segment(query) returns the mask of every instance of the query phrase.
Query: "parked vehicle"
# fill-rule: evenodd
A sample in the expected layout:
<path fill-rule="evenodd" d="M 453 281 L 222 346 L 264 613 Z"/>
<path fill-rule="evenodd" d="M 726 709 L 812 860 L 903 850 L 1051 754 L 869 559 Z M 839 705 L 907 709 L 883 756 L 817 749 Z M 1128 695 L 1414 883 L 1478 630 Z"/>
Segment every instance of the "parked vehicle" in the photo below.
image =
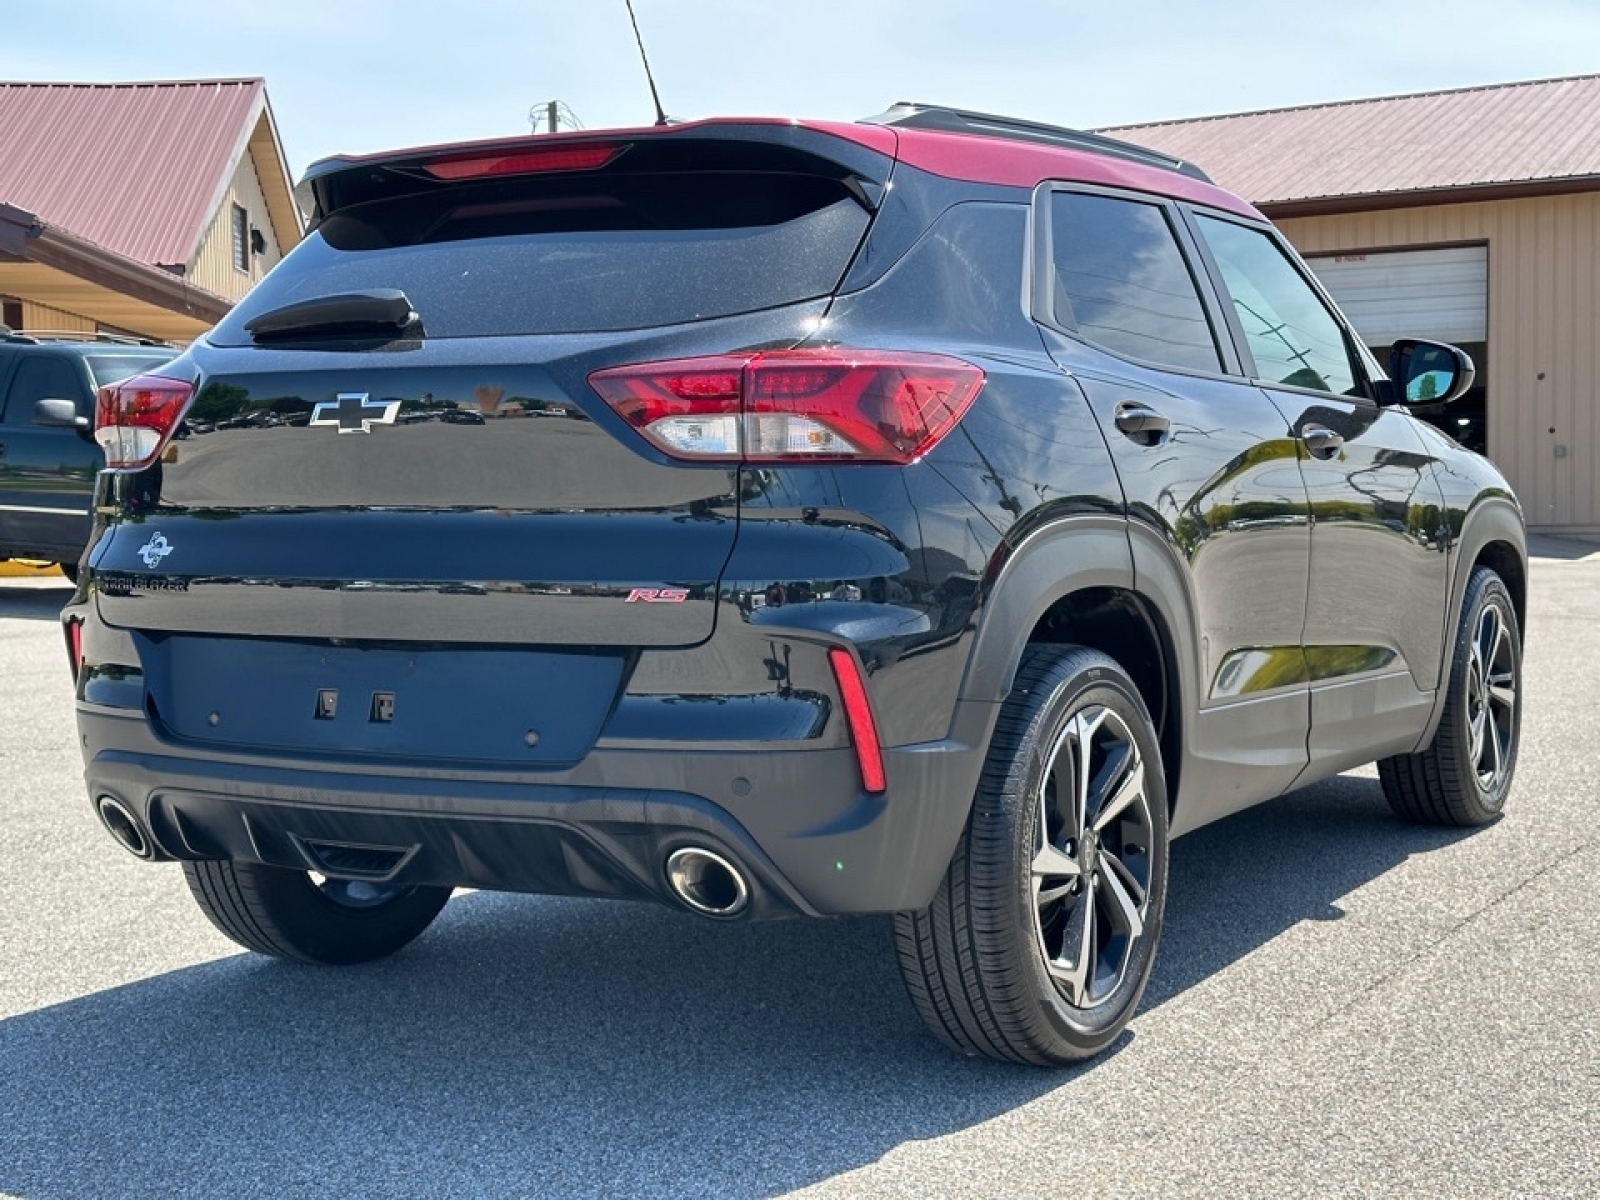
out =
<path fill-rule="evenodd" d="M 1386 796 L 1405 819 L 1473 826 L 1499 815 L 1516 767 L 1526 569 L 1522 513 L 1500 473 L 1405 411 L 1467 388 L 1471 361 L 1447 345 L 1402 342 L 1386 376 L 1271 224 L 1190 165 L 1090 134 L 907 104 L 863 124 L 734 119 L 441 147 L 318 162 L 299 187 L 310 233 L 215 330 L 169 366 L 101 391 L 96 434 L 108 453 L 88 569 L 65 615 L 91 799 L 111 833 L 140 858 L 180 860 L 196 901 L 224 934 L 259 953 L 323 963 L 354 963 L 395 952 L 423 932 L 456 886 L 656 900 L 720 920 L 890 912 L 906 986 L 934 1034 L 959 1051 L 1047 1065 L 1086 1058 L 1116 1040 L 1140 1002 L 1161 936 L 1170 838 L 1308 783 L 1377 759 Z M 185 414 L 213 431 L 173 442 Z"/>
<path fill-rule="evenodd" d="M 175 356 L 175 349 L 123 339 L 80 334 L 29 334 L 0 327 L 0 559 L 25 558 L 60 563 L 69 577 L 76 575 L 78 560 L 88 541 L 95 474 L 105 463 L 91 432 L 95 390 L 157 367 Z"/>

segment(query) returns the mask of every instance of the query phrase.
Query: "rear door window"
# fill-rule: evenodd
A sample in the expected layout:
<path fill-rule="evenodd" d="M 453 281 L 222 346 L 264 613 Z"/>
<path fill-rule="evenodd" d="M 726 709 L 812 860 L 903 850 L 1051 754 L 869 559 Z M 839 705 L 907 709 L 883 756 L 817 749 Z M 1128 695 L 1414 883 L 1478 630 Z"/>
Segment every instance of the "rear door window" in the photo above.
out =
<path fill-rule="evenodd" d="M 1115 353 L 1154 364 L 1215 373 L 1222 368 L 1216 343 L 1193 277 L 1178 244 L 1166 211 L 1159 205 L 1095 194 L 1056 192 L 1051 199 L 1051 235 L 1056 323 L 1076 332 L 1083 338 Z"/>
<path fill-rule="evenodd" d="M 72 400 L 79 414 L 84 413 L 89 403 L 89 393 L 72 360 L 46 355 L 30 355 L 22 358 L 13 376 L 0 420 L 9 425 L 18 426 L 32 424 L 34 408 L 38 401 L 49 398 Z"/>
<path fill-rule="evenodd" d="M 775 307 L 829 295 L 843 276 L 869 223 L 869 214 L 839 180 L 780 171 L 684 171 L 626 175 L 611 174 L 485 181 L 350 205 L 323 222 L 224 320 L 211 340 L 226 345 L 250 344 L 243 324 L 261 312 L 301 300 L 373 288 L 401 288 L 420 315 L 429 338 L 604 331 L 664 326 Z"/>

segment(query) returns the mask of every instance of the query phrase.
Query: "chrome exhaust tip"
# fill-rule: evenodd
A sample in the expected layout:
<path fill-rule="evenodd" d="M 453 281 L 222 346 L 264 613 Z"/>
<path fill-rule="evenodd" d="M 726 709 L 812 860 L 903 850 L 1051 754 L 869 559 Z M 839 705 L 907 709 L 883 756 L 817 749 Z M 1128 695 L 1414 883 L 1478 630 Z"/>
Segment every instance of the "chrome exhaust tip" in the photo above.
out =
<path fill-rule="evenodd" d="M 143 860 L 152 860 L 155 856 L 154 844 L 130 810 L 120 801 L 109 795 L 102 795 L 96 799 L 97 812 L 103 824 L 114 839 L 134 856 Z"/>
<path fill-rule="evenodd" d="M 685 847 L 673 852 L 666 861 L 666 877 L 673 894 L 689 909 L 702 915 L 721 918 L 731 918 L 739 915 L 748 907 L 751 895 L 749 886 L 742 872 L 726 858 L 702 847 Z"/>

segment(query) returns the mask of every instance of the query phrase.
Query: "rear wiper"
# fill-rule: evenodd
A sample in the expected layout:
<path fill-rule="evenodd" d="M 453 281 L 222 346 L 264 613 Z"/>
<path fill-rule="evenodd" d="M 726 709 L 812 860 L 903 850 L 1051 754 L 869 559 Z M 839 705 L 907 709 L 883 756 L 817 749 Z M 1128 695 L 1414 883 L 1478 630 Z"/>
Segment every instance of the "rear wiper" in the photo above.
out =
<path fill-rule="evenodd" d="M 371 334 L 383 331 L 404 332 L 422 336 L 421 319 L 402 290 L 389 288 L 378 288 L 357 292 L 319 297 L 282 306 L 257 315 L 245 323 L 244 327 L 256 341 L 295 334 Z"/>

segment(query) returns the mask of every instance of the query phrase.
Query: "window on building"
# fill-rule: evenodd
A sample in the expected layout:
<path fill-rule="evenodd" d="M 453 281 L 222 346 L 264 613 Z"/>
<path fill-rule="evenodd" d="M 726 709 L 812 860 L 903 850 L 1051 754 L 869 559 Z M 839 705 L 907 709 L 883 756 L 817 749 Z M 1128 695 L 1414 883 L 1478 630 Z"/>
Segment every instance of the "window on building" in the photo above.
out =
<path fill-rule="evenodd" d="M 10 298 L 0 298 L 0 323 L 14 331 L 23 329 L 23 309 L 20 301 Z"/>
<path fill-rule="evenodd" d="M 1221 365 L 1215 341 L 1194 281 L 1161 206 L 1099 195 L 1061 192 L 1052 197 L 1052 240 L 1056 282 L 1055 309 L 1057 321 L 1086 339 L 1116 353 L 1159 364 L 1202 371 L 1218 371 Z"/>
<path fill-rule="evenodd" d="M 1339 322 L 1270 236 L 1264 231 L 1201 215 L 1199 223 L 1221 273 L 1255 362 L 1259 380 L 1350 396 L 1363 393 Z"/>
<path fill-rule="evenodd" d="M 234 203 L 231 210 L 232 254 L 233 265 L 238 270 L 248 272 L 250 267 L 249 220 L 247 210 L 243 207 Z"/>

